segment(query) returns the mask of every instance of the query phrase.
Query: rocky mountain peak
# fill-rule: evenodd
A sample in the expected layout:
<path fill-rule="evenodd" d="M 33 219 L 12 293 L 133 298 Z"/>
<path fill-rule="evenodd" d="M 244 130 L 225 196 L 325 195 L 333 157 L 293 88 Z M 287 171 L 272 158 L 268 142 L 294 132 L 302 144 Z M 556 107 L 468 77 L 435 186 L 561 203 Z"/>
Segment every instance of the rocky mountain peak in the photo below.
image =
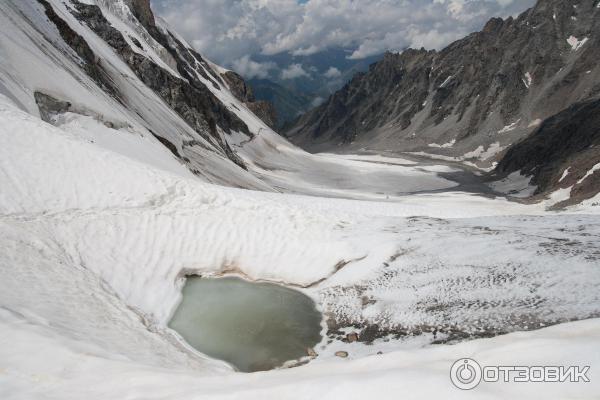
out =
<path fill-rule="evenodd" d="M 498 32 L 502 27 L 505 21 L 501 18 L 497 18 L 497 17 L 489 20 L 484 27 L 482 31 L 482 32 L 487 34 L 494 33 Z"/>
<path fill-rule="evenodd" d="M 228 85 L 231 92 L 240 100 L 244 102 L 254 102 L 255 98 L 252 89 L 244 80 L 240 75 L 232 71 L 227 71 L 221 74 L 221 75 L 225 81 Z"/>

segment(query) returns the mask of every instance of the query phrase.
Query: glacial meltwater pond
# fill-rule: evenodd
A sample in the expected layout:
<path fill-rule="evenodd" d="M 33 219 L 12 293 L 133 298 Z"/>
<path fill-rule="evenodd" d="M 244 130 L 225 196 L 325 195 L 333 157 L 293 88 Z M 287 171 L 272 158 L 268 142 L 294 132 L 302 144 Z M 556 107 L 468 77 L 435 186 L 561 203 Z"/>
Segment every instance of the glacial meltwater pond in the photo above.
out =
<path fill-rule="evenodd" d="M 213 278 L 189 277 L 183 289 L 183 299 L 170 322 L 169 326 L 180 334 L 189 344 L 202 353 L 229 362 L 240 371 L 247 372 L 267 370 L 280 366 L 289 360 L 294 360 L 307 355 L 307 350 L 314 347 L 321 339 L 321 325 L 322 317 L 311 298 L 298 291 L 276 284 L 247 281 L 236 277 Z"/>

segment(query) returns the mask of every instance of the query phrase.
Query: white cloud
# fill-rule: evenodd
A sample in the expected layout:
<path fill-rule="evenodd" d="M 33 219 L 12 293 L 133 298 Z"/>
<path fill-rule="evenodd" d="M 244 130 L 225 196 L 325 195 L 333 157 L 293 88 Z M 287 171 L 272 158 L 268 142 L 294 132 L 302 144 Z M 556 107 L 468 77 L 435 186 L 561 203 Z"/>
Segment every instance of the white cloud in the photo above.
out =
<path fill-rule="evenodd" d="M 293 79 L 301 77 L 307 77 L 310 75 L 303 69 L 302 65 L 298 64 L 293 64 L 288 67 L 282 70 L 281 73 L 281 79 L 286 80 Z"/>
<path fill-rule="evenodd" d="M 324 76 L 327 78 L 333 79 L 338 78 L 341 76 L 341 71 L 338 69 L 332 66 L 324 73 Z"/>
<path fill-rule="evenodd" d="M 246 55 L 259 54 L 273 55 L 282 52 L 288 52 L 297 56 L 314 54 L 329 47 L 345 47 L 355 49 L 352 58 L 362 58 L 388 50 L 397 51 L 409 46 L 416 47 L 439 48 L 468 33 L 480 29 L 490 17 L 513 15 L 534 4 L 535 0 L 311 0 L 301 4 L 296 0 L 152 0 L 157 12 L 161 15 L 203 53 L 220 63 L 228 65 Z"/>
<path fill-rule="evenodd" d="M 310 108 L 314 108 L 317 107 L 322 104 L 325 100 L 324 98 L 320 97 L 315 97 L 317 98 L 313 99 L 310 105 Z"/>
<path fill-rule="evenodd" d="M 263 79 L 268 77 L 270 70 L 278 68 L 276 64 L 272 62 L 259 63 L 254 61 L 247 55 L 233 61 L 231 64 L 234 70 L 238 73 L 244 77 L 248 79 L 255 78 L 259 78 Z"/>

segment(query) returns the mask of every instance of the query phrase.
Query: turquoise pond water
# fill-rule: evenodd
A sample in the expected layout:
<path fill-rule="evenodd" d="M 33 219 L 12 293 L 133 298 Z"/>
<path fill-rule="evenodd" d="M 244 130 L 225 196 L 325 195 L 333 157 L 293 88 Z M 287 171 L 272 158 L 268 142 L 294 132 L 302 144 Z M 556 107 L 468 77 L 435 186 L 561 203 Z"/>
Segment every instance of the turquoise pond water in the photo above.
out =
<path fill-rule="evenodd" d="M 183 299 L 170 322 L 169 326 L 180 334 L 189 344 L 200 352 L 212 357 L 226 361 L 236 367 L 239 371 L 248 372 L 267 370 L 280 366 L 287 361 L 297 359 L 307 355 L 307 349 L 313 347 L 321 341 L 321 326 L 322 316 L 312 299 L 300 292 L 280 285 L 260 282 L 252 282 L 233 277 L 217 278 L 189 277 L 183 289 Z"/>

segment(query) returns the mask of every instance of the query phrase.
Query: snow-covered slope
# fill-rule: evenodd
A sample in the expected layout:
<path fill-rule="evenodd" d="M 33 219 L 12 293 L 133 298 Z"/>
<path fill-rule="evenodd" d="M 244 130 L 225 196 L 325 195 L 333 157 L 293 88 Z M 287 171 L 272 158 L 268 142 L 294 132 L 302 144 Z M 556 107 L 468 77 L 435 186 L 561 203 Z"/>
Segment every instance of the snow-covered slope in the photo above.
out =
<path fill-rule="evenodd" d="M 340 321 L 382 324 L 383 314 L 401 321 L 422 330 L 428 324 L 451 323 L 467 331 L 491 327 L 506 331 L 537 328 L 544 324 L 597 315 L 600 282 L 592 240 L 600 234 L 599 218 L 587 215 L 442 220 L 405 217 L 417 214 L 458 218 L 473 215 L 544 213 L 543 209 L 459 194 L 417 195 L 392 203 L 331 200 L 221 188 L 154 167 L 61 130 L 19 110 L 4 96 L 0 108 L 1 165 L 0 234 L 3 250 L 0 256 L 0 325 L 2 330 L 0 387 L 4 398 L 71 398 L 86 393 L 92 397 L 121 396 L 168 398 L 231 396 L 308 398 L 330 391 L 332 379 L 339 387 L 331 396 L 365 393 L 388 381 L 417 391 L 418 383 L 432 378 L 439 388 L 453 389 L 445 378 L 452 359 L 467 354 L 498 362 L 506 359 L 502 347 L 532 346 L 514 362 L 564 362 L 569 351 L 574 361 L 598 364 L 593 356 L 600 330 L 596 322 L 445 348 L 405 351 L 353 361 L 333 361 L 330 354 L 342 344 L 317 349 L 324 361 L 300 369 L 247 376 L 229 373 L 222 363 L 204 359 L 186 347 L 165 324 L 178 299 L 184 273 L 220 274 L 229 273 L 311 287 L 307 292 Z M 384 347 L 387 352 L 404 348 L 401 341 L 394 346 L 349 347 L 352 359 Z M 447 303 L 453 312 L 440 314 L 426 305 Z M 578 243 L 562 248 L 560 236 L 578 237 Z M 561 393 L 581 393 L 578 387 L 564 386 Z M 363 294 L 371 298 L 369 309 L 360 307 Z M 519 387 L 507 387 L 494 394 L 515 393 Z M 432 242 L 432 233 L 446 228 L 446 233 Z M 563 352 L 544 350 L 563 342 Z M 507 267 L 496 269 L 499 255 Z M 456 304 L 470 304 L 467 314 Z M 323 373 L 338 369 L 335 377 Z M 530 298 L 538 307 L 526 306 Z M 470 251 L 451 251 L 468 246 Z M 592 393 L 596 386 L 585 386 Z"/>

